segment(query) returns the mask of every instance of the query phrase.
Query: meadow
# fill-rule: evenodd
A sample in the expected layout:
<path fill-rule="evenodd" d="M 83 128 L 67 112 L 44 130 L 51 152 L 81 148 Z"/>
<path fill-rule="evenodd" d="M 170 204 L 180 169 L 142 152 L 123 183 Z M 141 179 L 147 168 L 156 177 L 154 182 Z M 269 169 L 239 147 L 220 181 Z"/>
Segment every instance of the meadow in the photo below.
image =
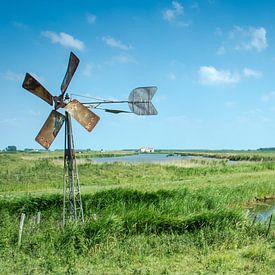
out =
<path fill-rule="evenodd" d="M 78 160 L 85 220 L 85 225 L 70 223 L 62 228 L 62 206 L 63 170 L 62 153 L 51 152 L 35 153 L 0 153 L 0 274 L 71 274 L 211 274 L 216 273 L 237 274 L 272 274 L 275 269 L 274 239 L 275 235 L 274 221 L 267 236 L 267 223 L 253 223 L 253 217 L 250 217 L 248 209 L 258 204 L 265 204 L 264 200 L 256 201 L 254 198 L 275 197 L 275 152 L 254 152 L 204 152 L 207 157 L 212 153 L 215 160 L 203 158 L 181 160 L 159 164 L 131 164 L 127 163 L 97 164 L 86 160 L 87 157 L 123 154 L 131 154 L 135 152 L 78 153 Z M 21 247 L 18 247 L 19 218 L 22 212 L 26 215 Z M 37 211 L 41 211 L 41 222 L 38 226 L 35 222 Z M 198 155 L 203 152 L 178 152 L 182 154 L 191 154 Z M 245 160 L 232 164 L 223 158 L 234 160 Z"/>

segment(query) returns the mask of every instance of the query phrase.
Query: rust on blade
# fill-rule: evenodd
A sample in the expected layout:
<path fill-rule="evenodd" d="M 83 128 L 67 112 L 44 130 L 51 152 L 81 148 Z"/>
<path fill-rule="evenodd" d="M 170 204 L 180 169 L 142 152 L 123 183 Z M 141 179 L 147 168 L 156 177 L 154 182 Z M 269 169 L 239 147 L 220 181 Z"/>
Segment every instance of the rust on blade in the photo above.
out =
<path fill-rule="evenodd" d="M 23 87 L 24 88 L 42 99 L 48 103 L 48 104 L 53 105 L 53 98 L 51 94 L 32 76 L 28 73 L 26 73 L 26 75 L 22 85 Z"/>
<path fill-rule="evenodd" d="M 96 125 L 99 120 L 100 120 L 99 116 L 98 116 L 78 101 L 77 100 L 73 100 L 68 104 L 66 105 L 65 110 L 75 119 L 88 131 L 91 132 Z"/>
<path fill-rule="evenodd" d="M 58 112 L 54 110 L 50 113 L 50 114 L 40 131 L 36 137 L 35 140 L 46 149 L 48 149 L 54 140 L 61 128 L 64 122 L 65 118 L 65 116 Z"/>
<path fill-rule="evenodd" d="M 77 56 L 72 52 L 70 54 L 70 57 L 66 73 L 61 86 L 61 92 L 63 96 L 66 91 L 68 86 L 77 68 L 79 63 L 79 60 Z"/>

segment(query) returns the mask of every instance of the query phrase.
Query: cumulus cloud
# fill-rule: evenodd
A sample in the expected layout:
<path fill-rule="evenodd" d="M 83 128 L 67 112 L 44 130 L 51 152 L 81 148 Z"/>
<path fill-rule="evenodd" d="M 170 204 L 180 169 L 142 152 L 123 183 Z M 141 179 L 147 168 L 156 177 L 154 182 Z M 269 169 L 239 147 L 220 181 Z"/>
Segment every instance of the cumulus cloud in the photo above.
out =
<path fill-rule="evenodd" d="M 201 66 L 198 71 L 199 77 L 199 81 L 201 84 L 208 85 L 226 85 L 235 84 L 239 82 L 240 78 L 239 74 L 235 74 L 227 70 L 219 70 L 212 66 Z"/>
<path fill-rule="evenodd" d="M 86 18 L 88 23 L 92 25 L 93 24 L 95 24 L 97 16 L 96 18 L 96 15 L 92 14 L 88 14 Z"/>
<path fill-rule="evenodd" d="M 184 12 L 183 6 L 178 2 L 176 1 L 172 1 L 172 7 L 169 9 L 167 9 L 162 12 L 163 18 L 163 19 L 169 21 L 167 22 L 171 22 L 175 20 L 178 16 L 183 14 Z"/>
<path fill-rule="evenodd" d="M 57 44 L 59 44 L 65 47 L 76 49 L 81 51 L 84 50 L 85 46 L 84 42 L 81 41 L 75 38 L 69 34 L 62 32 L 58 33 L 50 31 L 44 31 L 43 30 L 42 35 L 50 39 L 52 43 Z"/>
<path fill-rule="evenodd" d="M 180 2 L 176 1 L 172 1 L 172 3 L 171 8 L 166 9 L 162 11 L 162 18 L 170 23 L 176 23 L 176 25 L 181 26 L 188 26 L 191 24 L 189 23 L 178 20 L 183 14 L 184 16 L 184 8 L 182 4 Z"/>
<path fill-rule="evenodd" d="M 258 71 L 248 68 L 244 68 L 243 70 L 243 74 L 245 77 L 260 78 L 262 77 L 262 72 Z"/>
<path fill-rule="evenodd" d="M 267 48 L 268 45 L 267 40 L 267 36 L 266 38 L 267 33 L 266 29 L 262 27 L 252 27 L 246 28 L 238 26 L 235 26 L 233 30 L 230 32 L 229 37 L 230 39 L 235 41 L 236 43 L 235 48 L 238 50 L 255 50 L 259 52 L 260 52 Z"/>
<path fill-rule="evenodd" d="M 248 46 L 249 49 L 253 49 L 253 48 L 257 50 L 257 51 L 261 51 L 265 49 L 268 45 L 267 43 L 266 32 L 265 28 L 261 27 L 262 28 L 252 29 L 250 30 L 251 38 L 251 40 Z"/>
<path fill-rule="evenodd" d="M 244 27 L 236 26 L 225 36 L 220 28 L 216 28 L 215 34 L 216 36 L 225 37 L 217 51 L 217 55 L 225 54 L 225 53 L 233 50 L 242 51 L 254 51 L 261 52 L 265 50 L 268 46 L 267 36 L 267 32 L 265 28 L 261 27 Z"/>
<path fill-rule="evenodd" d="M 218 69 L 212 66 L 201 66 L 198 71 L 199 77 L 199 81 L 201 84 L 210 85 L 226 85 L 235 84 L 241 81 L 242 79 L 247 78 L 254 78 L 258 79 L 262 77 L 262 72 L 248 68 L 244 68 L 243 70 L 238 72 L 234 72 L 234 73 L 228 70 Z"/>
<path fill-rule="evenodd" d="M 111 47 L 118 48 L 122 50 L 128 50 L 132 48 L 132 46 L 131 45 L 127 45 L 121 42 L 121 41 L 114 38 L 110 36 L 106 36 L 102 37 L 103 42 L 107 45 Z"/>

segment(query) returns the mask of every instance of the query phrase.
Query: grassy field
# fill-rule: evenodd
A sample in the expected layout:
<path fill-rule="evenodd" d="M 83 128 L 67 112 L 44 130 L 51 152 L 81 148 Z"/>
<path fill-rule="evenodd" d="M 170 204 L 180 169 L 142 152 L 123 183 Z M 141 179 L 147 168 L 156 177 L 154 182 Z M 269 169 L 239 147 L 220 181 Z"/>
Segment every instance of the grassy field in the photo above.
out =
<path fill-rule="evenodd" d="M 275 153 L 268 153 L 268 158 L 262 158 L 262 152 L 230 152 L 231 155 L 239 156 L 247 161 L 231 164 L 224 160 L 190 159 L 160 164 L 125 164 L 121 163 L 103 164 L 95 164 L 84 159 L 88 156 L 79 153 L 79 171 L 83 197 L 84 212 L 86 221 L 84 225 L 70 224 L 63 229 L 61 224 L 63 175 L 61 153 L 30 153 L 0 154 L 0 274 L 62 274 L 66 273 L 89 274 L 208 274 L 218 273 L 235 274 L 272 274 L 275 269 L 274 223 L 266 237 L 267 224 L 253 224 L 247 209 L 256 204 L 255 197 L 262 198 L 275 195 Z M 19 216 L 23 212 L 27 215 L 21 245 L 18 249 Z M 41 211 L 42 218 L 39 227 L 34 223 L 37 211 Z M 224 152 L 213 152 L 216 158 L 223 158 Z M 247 155 L 258 161 L 248 161 Z"/>

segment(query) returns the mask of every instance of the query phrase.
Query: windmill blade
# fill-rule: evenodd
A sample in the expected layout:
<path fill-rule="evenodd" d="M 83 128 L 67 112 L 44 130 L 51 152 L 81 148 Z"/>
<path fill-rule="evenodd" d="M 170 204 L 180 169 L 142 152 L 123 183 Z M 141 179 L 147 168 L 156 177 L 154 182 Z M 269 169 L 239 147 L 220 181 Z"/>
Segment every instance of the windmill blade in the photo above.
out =
<path fill-rule="evenodd" d="M 70 57 L 66 73 L 61 86 L 61 92 L 63 96 L 66 91 L 68 86 L 77 68 L 79 63 L 79 61 L 78 57 L 71 52 L 70 55 Z"/>
<path fill-rule="evenodd" d="M 131 113 L 131 112 L 123 110 L 111 109 L 103 109 L 102 107 L 102 111 L 103 110 L 106 112 L 117 114 L 120 113 Z"/>
<path fill-rule="evenodd" d="M 65 118 L 65 116 L 58 112 L 54 110 L 53 110 L 42 127 L 40 131 L 36 137 L 35 140 L 46 149 L 48 149 L 54 140 L 61 128 L 64 122 Z"/>
<path fill-rule="evenodd" d="M 23 82 L 22 87 L 35 95 L 39 97 L 48 103 L 48 104 L 53 105 L 53 97 L 38 81 L 32 76 L 28 73 L 26 73 L 25 78 Z"/>
<path fill-rule="evenodd" d="M 73 100 L 68 104 L 66 105 L 65 110 L 75 119 L 88 131 L 91 132 L 96 125 L 97 123 L 100 119 L 96 114 L 91 111 L 85 106 L 78 101 L 77 100 Z"/>
<path fill-rule="evenodd" d="M 128 99 L 128 103 L 130 110 L 134 113 L 138 115 L 157 115 L 157 111 L 151 101 L 153 97 L 157 90 L 157 87 L 153 86 L 154 87 L 140 87 L 133 90 L 130 94 Z"/>

